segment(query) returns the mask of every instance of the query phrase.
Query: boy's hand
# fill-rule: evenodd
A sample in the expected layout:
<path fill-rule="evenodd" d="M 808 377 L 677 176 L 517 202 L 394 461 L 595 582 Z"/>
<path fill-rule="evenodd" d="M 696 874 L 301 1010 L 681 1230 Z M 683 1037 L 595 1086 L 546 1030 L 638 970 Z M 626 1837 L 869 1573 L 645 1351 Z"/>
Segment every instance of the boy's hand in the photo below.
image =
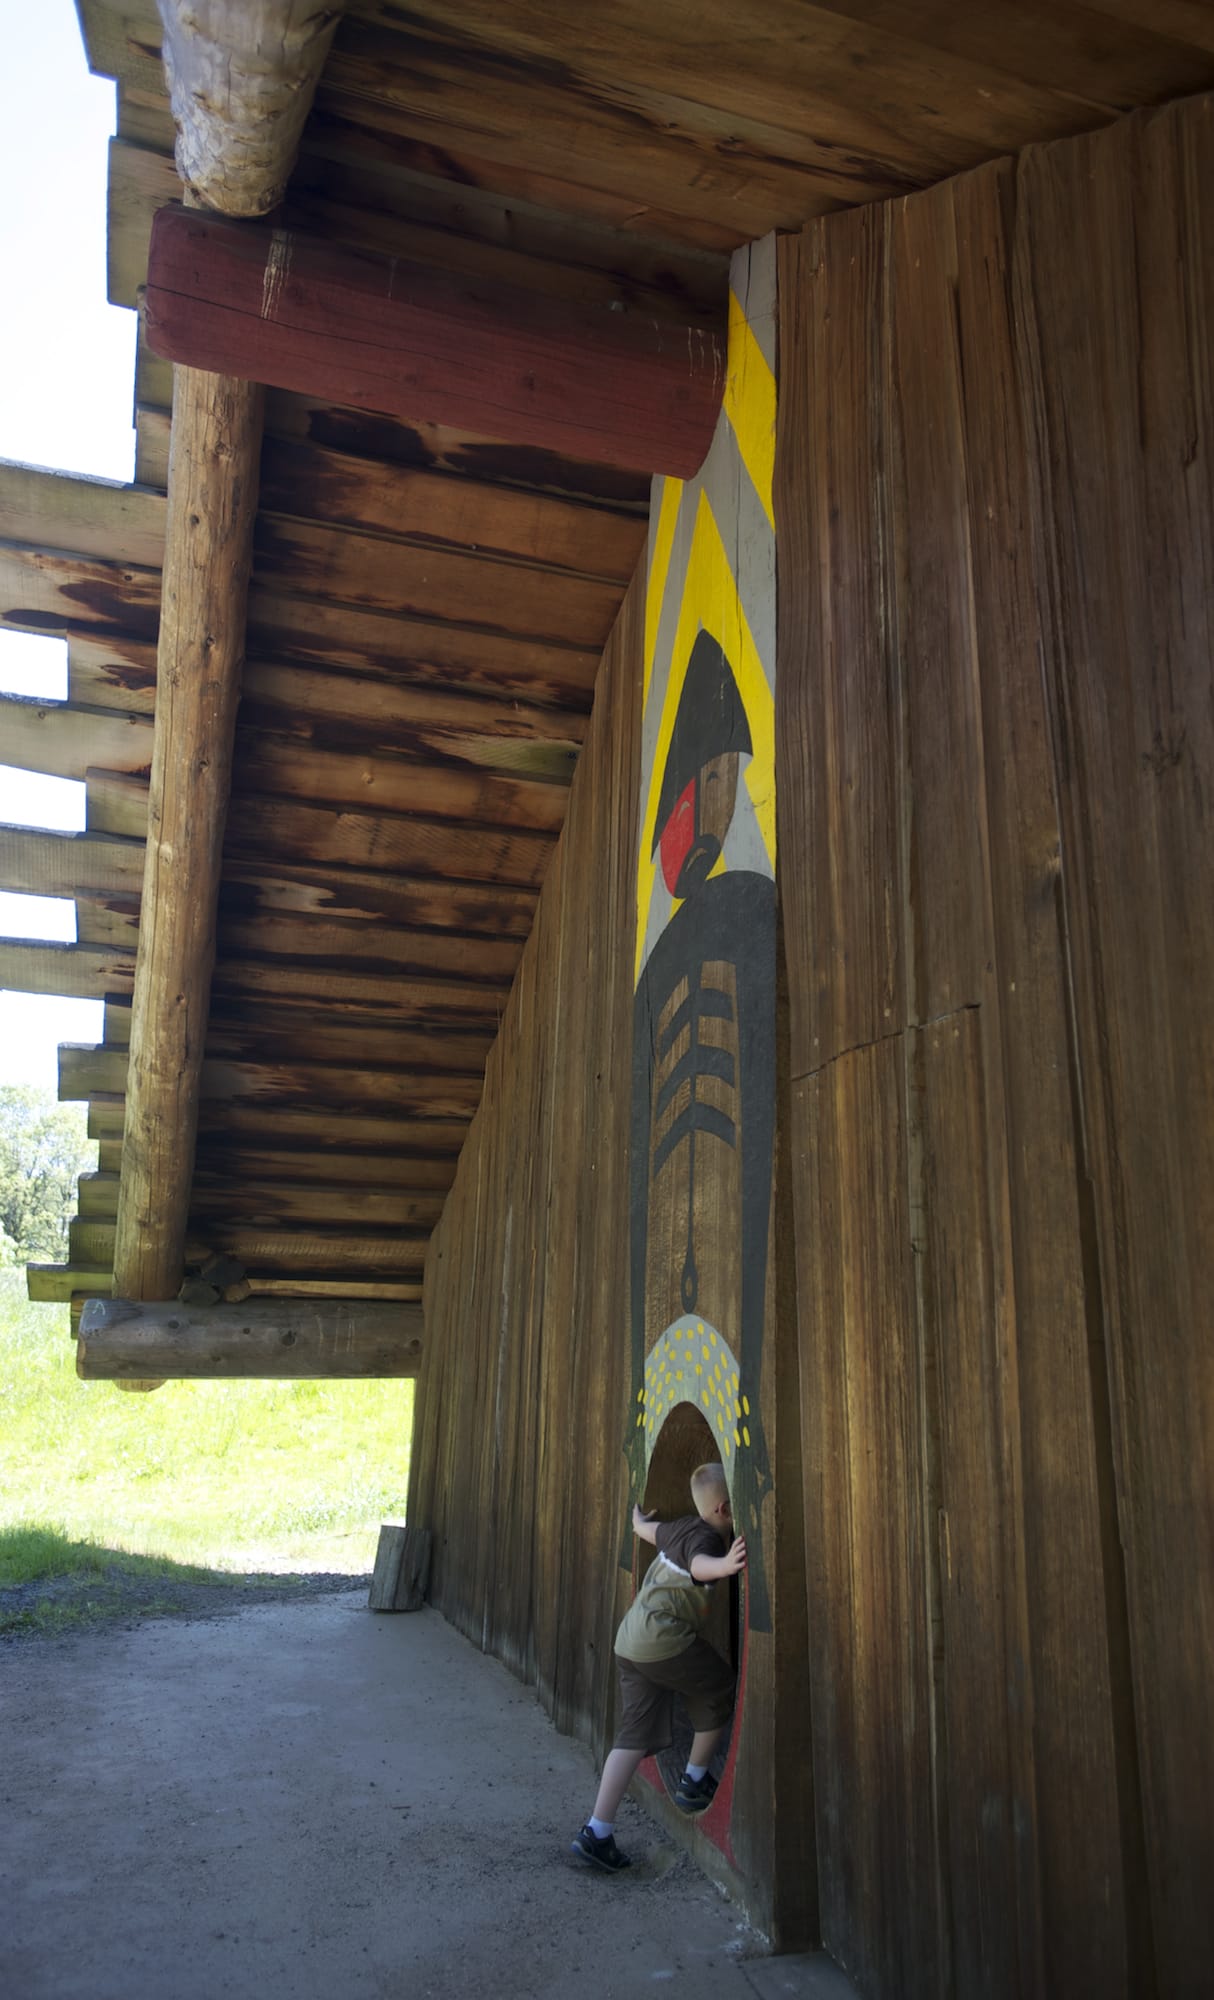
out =
<path fill-rule="evenodd" d="M 723 1560 L 725 1566 L 724 1573 L 728 1575 L 739 1572 L 746 1566 L 746 1550 L 745 1539 L 741 1536 L 737 1536 Z"/>
<path fill-rule="evenodd" d="M 639 1505 L 634 1504 L 632 1519 L 633 1529 L 636 1534 L 643 1535 L 645 1527 L 653 1523 L 657 1519 L 656 1510 L 648 1514 L 644 1513 Z"/>

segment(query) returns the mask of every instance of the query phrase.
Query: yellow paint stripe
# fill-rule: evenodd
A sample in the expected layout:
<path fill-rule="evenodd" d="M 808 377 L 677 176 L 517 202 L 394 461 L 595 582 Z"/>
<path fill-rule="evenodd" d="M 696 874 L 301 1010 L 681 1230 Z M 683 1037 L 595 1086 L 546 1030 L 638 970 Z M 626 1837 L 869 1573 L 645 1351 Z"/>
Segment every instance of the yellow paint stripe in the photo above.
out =
<path fill-rule="evenodd" d="M 723 408 L 735 434 L 743 461 L 770 523 L 774 530 L 773 490 L 776 410 L 776 382 L 772 371 L 746 319 L 741 303 L 731 290 L 729 300 L 728 361 Z"/>

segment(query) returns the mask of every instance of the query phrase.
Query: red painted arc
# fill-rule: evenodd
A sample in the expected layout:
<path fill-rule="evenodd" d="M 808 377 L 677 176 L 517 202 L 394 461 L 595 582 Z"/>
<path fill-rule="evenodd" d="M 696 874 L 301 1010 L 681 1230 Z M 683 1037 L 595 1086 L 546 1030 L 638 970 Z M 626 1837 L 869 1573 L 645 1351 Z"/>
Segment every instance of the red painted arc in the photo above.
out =
<path fill-rule="evenodd" d="M 741 1616 L 742 1638 L 742 1654 L 738 1672 L 732 1733 L 726 1763 L 715 1795 L 709 1808 L 698 1817 L 697 1824 L 733 1867 L 738 1866 L 730 1835 L 735 1780 L 744 1711 L 750 1637 L 745 1575 L 743 1571 Z M 649 1757 L 640 1768 L 640 1774 L 661 1796 L 669 1796 L 655 1757 Z"/>

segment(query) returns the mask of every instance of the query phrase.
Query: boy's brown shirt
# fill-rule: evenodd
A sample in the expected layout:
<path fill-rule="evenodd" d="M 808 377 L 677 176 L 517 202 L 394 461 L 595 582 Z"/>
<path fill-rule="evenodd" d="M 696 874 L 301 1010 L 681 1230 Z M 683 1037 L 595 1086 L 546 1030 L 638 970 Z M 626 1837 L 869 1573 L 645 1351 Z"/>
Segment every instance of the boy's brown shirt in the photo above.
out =
<path fill-rule="evenodd" d="M 724 1538 L 699 1515 L 693 1514 L 657 1526 L 655 1541 L 657 1551 L 635 1600 L 620 1625 L 615 1642 L 615 1653 L 638 1664 L 677 1657 L 699 1636 L 708 1612 L 712 1583 L 698 1583 L 691 1575 L 691 1562 L 698 1553 L 718 1559 L 729 1551 Z"/>

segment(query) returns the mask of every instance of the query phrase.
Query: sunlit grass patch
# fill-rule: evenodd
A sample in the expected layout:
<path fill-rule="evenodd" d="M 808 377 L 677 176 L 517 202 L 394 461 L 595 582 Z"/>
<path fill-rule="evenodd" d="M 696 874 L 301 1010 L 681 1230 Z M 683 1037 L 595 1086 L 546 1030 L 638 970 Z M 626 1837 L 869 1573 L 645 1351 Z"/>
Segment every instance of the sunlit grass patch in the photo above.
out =
<path fill-rule="evenodd" d="M 110 1384 L 78 1381 L 66 1307 L 33 1306 L 25 1298 L 22 1272 L 0 1270 L 0 1527 L 58 1534 L 68 1541 L 233 1570 L 296 1566 L 364 1573 L 372 1567 L 379 1523 L 403 1514 L 407 1484 L 413 1384 L 401 1381 L 169 1382 L 152 1395 L 128 1396 Z"/>

